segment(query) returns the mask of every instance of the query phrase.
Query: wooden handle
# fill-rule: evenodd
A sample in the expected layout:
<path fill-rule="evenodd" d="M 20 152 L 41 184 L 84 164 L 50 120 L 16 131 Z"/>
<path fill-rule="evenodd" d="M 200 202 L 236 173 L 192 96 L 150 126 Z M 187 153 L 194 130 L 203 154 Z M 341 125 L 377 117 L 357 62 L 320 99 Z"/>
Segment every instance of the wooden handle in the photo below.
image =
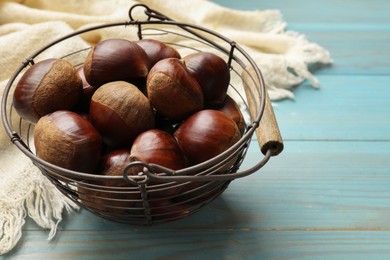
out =
<path fill-rule="evenodd" d="M 268 95 L 268 91 L 265 91 L 265 105 L 264 112 L 261 119 L 259 123 L 259 127 L 256 129 L 256 133 L 259 145 L 262 152 L 264 155 L 270 148 L 272 156 L 278 155 L 283 151 L 284 145 L 274 113 L 273 108 Z M 260 99 L 258 86 L 257 83 L 258 78 L 255 73 L 251 67 L 248 71 L 244 70 L 242 74 L 244 86 L 248 104 L 250 115 L 252 120 L 256 120 L 260 106 L 261 99 Z"/>

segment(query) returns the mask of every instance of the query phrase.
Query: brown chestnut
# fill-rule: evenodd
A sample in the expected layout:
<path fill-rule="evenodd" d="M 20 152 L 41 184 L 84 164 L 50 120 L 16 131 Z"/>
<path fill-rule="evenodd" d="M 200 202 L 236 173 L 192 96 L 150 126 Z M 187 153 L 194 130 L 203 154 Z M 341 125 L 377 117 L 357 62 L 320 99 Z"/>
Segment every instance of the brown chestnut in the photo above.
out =
<path fill-rule="evenodd" d="M 151 200 L 150 202 L 149 200 L 150 209 L 150 213 L 153 221 L 168 221 L 180 219 L 189 215 L 192 213 L 191 207 L 187 204 L 174 202 L 170 200 L 154 200 L 156 201 Z"/>
<path fill-rule="evenodd" d="M 121 149 L 117 149 L 106 153 L 101 157 L 99 165 L 97 172 L 97 174 L 102 175 L 117 175 L 109 172 L 113 172 L 115 168 L 122 168 L 122 166 L 125 166 L 130 163 L 130 148 L 123 148 Z"/>
<path fill-rule="evenodd" d="M 237 104 L 235 100 L 228 95 L 226 95 L 225 102 L 221 105 L 223 106 L 216 110 L 218 110 L 222 112 L 235 121 L 240 131 L 241 135 L 245 132 L 246 126 L 245 120 L 241 111 L 238 104 Z"/>
<path fill-rule="evenodd" d="M 150 69 L 149 59 L 145 51 L 138 45 L 134 42 L 129 41 L 125 39 L 109 39 L 100 42 L 91 49 L 84 63 L 84 71 L 86 79 L 93 86 L 98 87 L 106 83 L 119 80 L 130 81 L 134 79 L 145 77 Z"/>
<path fill-rule="evenodd" d="M 57 110 L 63 109 L 67 110 L 74 106 L 81 96 L 82 88 L 82 82 L 75 69 L 72 64 L 64 60 L 58 59 L 47 59 L 36 63 L 27 69 L 18 82 L 15 89 L 13 97 L 13 103 L 16 110 L 21 117 L 30 122 L 36 123 L 40 117 Z"/>
<path fill-rule="evenodd" d="M 204 95 L 204 102 L 205 108 L 216 108 L 222 105 L 226 95 L 230 82 L 230 70 L 228 64 L 219 56 L 215 54 L 208 52 L 199 52 L 186 55 L 183 60 L 190 73 L 197 81 L 201 87 Z"/>
<path fill-rule="evenodd" d="M 174 170 L 178 170 L 188 166 L 188 160 L 173 136 L 161 130 L 155 129 L 151 129 L 140 134 L 135 140 L 131 148 L 131 158 L 147 163 L 153 163 Z M 181 189 L 181 185 L 173 185 L 170 187 L 166 187 L 159 190 L 155 190 L 151 189 L 150 193 L 150 197 L 156 197 L 169 196 L 174 194 L 178 194 Z M 153 185 L 164 184 L 164 182 L 151 181 L 148 185 L 152 186 Z"/>
<path fill-rule="evenodd" d="M 59 110 L 41 117 L 35 126 L 34 133 L 34 141 L 37 157 L 38 157 L 48 162 L 67 169 L 88 173 L 94 173 L 98 165 L 101 151 L 101 137 L 97 130 L 85 119 L 81 116 L 73 112 L 65 110 Z"/>
<path fill-rule="evenodd" d="M 76 68 L 76 70 L 82 81 L 82 93 L 80 98 L 73 110 L 79 112 L 83 112 L 88 113 L 89 111 L 90 104 L 93 93 L 96 91 L 97 87 L 91 86 L 86 80 L 84 73 L 84 66 L 80 66 Z"/>
<path fill-rule="evenodd" d="M 180 59 L 181 57 L 179 53 L 175 48 L 160 41 L 152 39 L 142 39 L 136 42 L 139 46 L 143 48 L 147 54 L 148 55 L 151 67 L 159 61 L 166 58 L 175 58 Z"/>
<path fill-rule="evenodd" d="M 142 205 L 141 200 L 141 196 L 137 186 L 130 184 L 123 179 L 117 180 L 89 181 L 80 182 L 78 185 L 78 191 L 79 197 L 82 203 L 92 209 L 104 212 L 117 213 L 126 213 L 132 206 Z M 130 154 L 130 149 L 118 149 L 107 153 L 102 156 L 97 173 L 97 174 L 107 176 L 122 176 L 123 171 L 130 162 L 129 156 Z"/>
<path fill-rule="evenodd" d="M 130 147 L 135 138 L 141 133 L 147 130 L 154 128 L 155 123 L 153 107 L 147 98 L 137 87 L 130 83 L 122 81 L 115 81 L 103 85 L 96 90 L 92 97 L 90 109 L 90 119 L 92 123 L 103 137 L 103 141 L 108 145 L 115 148 L 124 147 Z"/>
<path fill-rule="evenodd" d="M 140 134 L 135 140 L 131 148 L 131 157 L 134 157 L 143 162 L 148 163 L 152 163 L 160 165 L 169 168 L 173 170 L 178 170 L 184 168 L 188 165 L 188 161 L 180 147 L 174 137 L 164 131 L 156 129 L 151 129 Z"/>
<path fill-rule="evenodd" d="M 230 118 L 220 111 L 208 109 L 209 110 L 202 110 L 194 114 L 184 121 L 175 132 L 174 136 L 187 157 L 193 164 L 197 164 L 213 158 L 226 150 L 234 144 L 241 138 L 239 130 L 236 123 Z"/>
<path fill-rule="evenodd" d="M 174 120 L 183 119 L 203 108 L 203 93 L 198 83 L 189 73 L 183 62 L 181 60 L 174 58 L 162 59 L 154 65 L 148 74 L 146 83 L 147 95 L 149 99 L 159 114 Z"/>

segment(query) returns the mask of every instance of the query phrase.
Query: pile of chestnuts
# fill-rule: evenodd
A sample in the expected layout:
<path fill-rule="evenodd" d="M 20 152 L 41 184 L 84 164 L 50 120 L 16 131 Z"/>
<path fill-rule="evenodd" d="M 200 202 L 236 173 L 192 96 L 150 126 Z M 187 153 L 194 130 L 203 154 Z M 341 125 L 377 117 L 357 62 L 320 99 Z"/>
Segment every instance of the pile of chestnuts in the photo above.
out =
<path fill-rule="evenodd" d="M 184 57 L 173 47 L 156 40 L 146 39 L 131 41 L 124 39 L 109 39 L 100 42 L 91 48 L 83 64 L 76 67 L 64 60 L 55 58 L 40 61 L 29 67 L 22 76 L 16 86 L 13 98 L 14 108 L 22 118 L 34 125 L 34 141 L 36 156 L 48 162 L 64 168 L 85 173 L 112 176 L 121 175 L 124 168 L 132 161 L 157 164 L 174 170 L 178 170 L 204 162 L 220 154 L 237 142 L 246 130 L 243 116 L 237 104 L 227 93 L 230 82 L 230 69 L 226 62 L 219 56 L 210 52 L 195 52 Z M 111 193 L 109 189 L 105 192 L 104 187 L 124 187 L 132 185 L 124 181 L 100 181 L 101 190 L 92 190 L 83 185 L 92 181 L 81 181 L 78 188 L 80 200 L 86 205 L 98 210 L 113 212 L 118 212 L 120 208 L 131 207 L 141 198 L 139 192 L 119 194 Z M 150 190 L 148 194 L 151 198 L 168 197 L 203 183 L 191 183 L 187 185 L 179 185 L 175 188 Z M 166 200 L 158 200 L 153 203 L 163 210 L 170 202 Z M 187 212 L 182 204 L 177 212 Z M 157 183 L 151 182 L 146 184 L 152 186 Z M 109 199 L 118 199 L 114 203 Z"/>

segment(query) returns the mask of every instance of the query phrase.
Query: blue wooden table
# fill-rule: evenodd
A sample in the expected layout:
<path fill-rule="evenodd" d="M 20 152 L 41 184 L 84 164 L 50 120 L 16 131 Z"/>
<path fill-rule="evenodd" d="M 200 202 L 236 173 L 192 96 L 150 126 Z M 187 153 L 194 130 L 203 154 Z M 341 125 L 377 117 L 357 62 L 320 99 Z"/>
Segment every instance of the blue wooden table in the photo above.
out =
<path fill-rule="evenodd" d="M 246 10 L 275 8 L 280 9 L 290 29 L 304 33 L 310 41 L 316 42 L 329 50 L 335 64 L 315 72 L 322 85 L 318 91 L 305 82 L 295 90 L 295 100 L 286 100 L 276 103 L 275 111 L 285 142 L 285 150 L 281 155 L 271 161 L 260 171 L 248 177 L 234 181 L 226 192 L 205 209 L 185 219 L 152 227 L 137 227 L 114 223 L 99 218 L 83 210 L 68 217 L 61 223 L 55 241 L 47 242 L 47 233 L 30 221 L 24 228 L 24 235 L 19 244 L 7 257 L 15 259 L 230 259 L 325 259 L 390 258 L 390 14 L 390 1 L 384 0 L 361 1 L 357 0 L 299 0 L 247 1 L 220 0 L 214 1 L 228 7 Z M 258 147 L 252 144 L 243 168 L 257 162 Z"/>

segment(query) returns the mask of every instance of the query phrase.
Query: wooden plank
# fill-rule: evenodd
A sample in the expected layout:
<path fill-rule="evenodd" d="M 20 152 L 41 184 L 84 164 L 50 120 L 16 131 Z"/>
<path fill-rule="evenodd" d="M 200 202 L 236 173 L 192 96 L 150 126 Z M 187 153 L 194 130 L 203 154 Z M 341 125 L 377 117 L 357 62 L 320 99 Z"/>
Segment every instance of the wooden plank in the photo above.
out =
<path fill-rule="evenodd" d="M 383 140 L 390 140 L 390 122 L 389 118 L 390 112 L 390 93 L 389 89 L 390 81 L 390 76 L 331 76 L 319 75 L 318 78 L 322 84 L 319 90 L 311 88 L 308 83 L 304 83 L 299 87 L 295 89 L 295 100 L 285 100 L 281 102 L 275 102 L 274 111 L 284 140 L 370 140 L 374 141 Z"/>
<path fill-rule="evenodd" d="M 370 1 L 369 6 L 365 3 L 351 0 L 347 1 L 339 1 L 333 0 L 326 4 L 319 0 L 313 1 L 285 1 L 281 0 L 275 1 L 219 1 L 213 1 L 227 7 L 246 10 L 261 9 L 279 9 L 288 25 L 287 29 L 299 32 L 306 35 L 307 39 L 312 42 L 319 44 L 330 52 L 335 64 L 330 67 L 326 67 L 316 71 L 316 74 L 342 74 L 365 75 L 390 75 L 390 50 L 387 43 L 390 42 L 390 17 L 387 12 L 390 7 L 390 2 L 380 1 Z"/>
<path fill-rule="evenodd" d="M 318 230 L 291 230 L 287 231 L 273 230 L 217 230 L 193 230 L 153 232 L 128 232 L 120 229 L 116 232 L 104 231 L 93 232 L 75 231 L 67 231 L 61 232 L 61 239 L 47 243 L 45 234 L 41 232 L 30 232 L 23 239 L 26 245 L 13 253 L 12 259 L 126 259 L 257 259 L 343 259 L 347 258 L 354 259 L 386 259 L 390 253 L 390 235 L 390 231 L 362 230 L 353 231 L 349 230 L 322 231 Z"/>
<path fill-rule="evenodd" d="M 322 0 L 310 0 L 312 1 L 298 0 L 293 1 L 285 0 L 262 1 L 254 0 L 237 1 L 235 0 L 212 0 L 216 3 L 226 7 L 242 10 L 254 10 L 277 9 L 281 11 L 285 20 L 290 23 L 300 23 L 309 24 L 324 23 L 328 24 L 353 23 L 357 24 L 361 23 L 366 24 L 384 24 L 389 23 L 390 17 L 387 10 L 390 10 L 390 2 L 381 0 L 373 0 L 369 2 L 364 1 L 348 0 L 341 1 L 335 0 L 329 0 L 325 2 Z"/>
<path fill-rule="evenodd" d="M 327 66 L 315 71 L 316 76 L 321 74 L 330 75 L 390 75 L 390 50 L 387 45 L 390 40 L 390 27 L 386 26 L 384 30 L 351 29 L 331 31 L 322 31 L 318 28 L 316 31 L 304 30 L 308 28 L 299 28 L 293 27 L 298 31 L 306 35 L 307 39 L 320 45 L 329 51 L 334 62 L 331 66 Z"/>

